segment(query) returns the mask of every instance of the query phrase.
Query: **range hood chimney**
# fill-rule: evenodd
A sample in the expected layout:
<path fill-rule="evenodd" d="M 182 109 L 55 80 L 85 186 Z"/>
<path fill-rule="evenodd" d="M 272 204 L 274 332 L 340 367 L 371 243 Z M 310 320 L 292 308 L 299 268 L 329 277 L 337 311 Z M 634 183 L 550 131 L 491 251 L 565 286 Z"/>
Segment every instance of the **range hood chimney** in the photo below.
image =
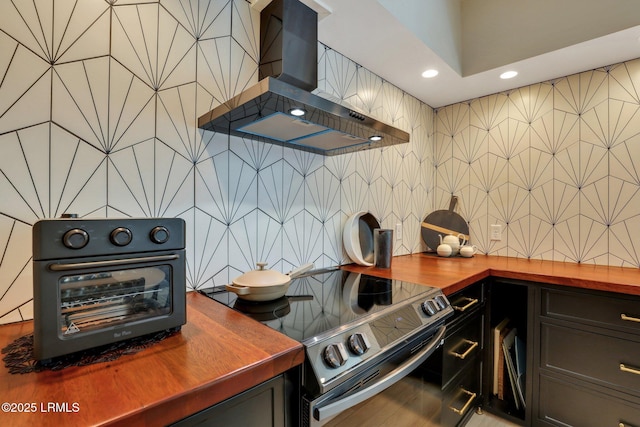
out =
<path fill-rule="evenodd" d="M 197 119 L 199 128 L 236 136 L 245 137 L 325 155 L 333 155 L 409 142 L 409 134 L 401 130 L 368 117 L 360 111 L 311 93 L 317 86 L 317 13 L 298 0 L 274 0 L 261 11 L 259 82 Z M 293 116 L 295 110 L 304 112 L 303 116 Z"/>

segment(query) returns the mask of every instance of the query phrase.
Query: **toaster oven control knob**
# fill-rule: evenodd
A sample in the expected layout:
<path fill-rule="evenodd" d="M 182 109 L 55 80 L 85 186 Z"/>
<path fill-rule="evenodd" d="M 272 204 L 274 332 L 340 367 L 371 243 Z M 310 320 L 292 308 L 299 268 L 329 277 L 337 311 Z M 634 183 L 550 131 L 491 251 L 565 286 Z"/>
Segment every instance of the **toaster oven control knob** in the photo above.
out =
<path fill-rule="evenodd" d="M 89 234 L 83 229 L 76 228 L 67 231 L 63 236 L 62 240 L 65 247 L 72 249 L 80 249 L 86 246 L 89 241 Z"/>
<path fill-rule="evenodd" d="M 367 337 L 364 333 L 355 333 L 350 336 L 348 340 L 348 345 L 350 350 L 356 355 L 362 355 L 368 351 L 371 347 L 371 346 Z"/>
<path fill-rule="evenodd" d="M 156 226 L 151 230 L 150 234 L 150 238 L 154 243 L 158 244 L 162 244 L 168 241 L 170 236 L 169 230 L 166 227 L 162 226 Z"/>
<path fill-rule="evenodd" d="M 330 367 L 334 368 L 338 368 L 346 363 L 348 356 L 346 349 L 343 343 L 337 343 L 335 344 L 331 344 L 326 347 L 323 352 L 323 357 L 325 361 Z"/>
<path fill-rule="evenodd" d="M 129 244 L 132 240 L 132 231 L 125 227 L 119 227 L 111 231 L 110 240 L 114 245 L 119 246 L 125 246 Z"/>

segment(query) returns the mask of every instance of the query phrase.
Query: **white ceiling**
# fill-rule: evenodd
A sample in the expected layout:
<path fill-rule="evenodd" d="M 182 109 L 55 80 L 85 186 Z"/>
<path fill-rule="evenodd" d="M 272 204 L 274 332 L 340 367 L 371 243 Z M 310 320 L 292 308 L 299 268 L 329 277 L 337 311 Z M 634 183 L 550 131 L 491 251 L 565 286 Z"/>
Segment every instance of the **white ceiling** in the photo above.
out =
<path fill-rule="evenodd" d="M 636 58 L 640 58 L 640 1 L 633 0 L 467 0 L 301 0 L 319 13 L 318 36 L 320 41 L 429 105 L 435 108 Z M 501 72 L 514 69 L 520 73 L 515 79 L 502 80 L 498 77 Z M 431 79 L 424 79 L 420 75 L 427 68 L 439 69 L 439 75 Z"/>

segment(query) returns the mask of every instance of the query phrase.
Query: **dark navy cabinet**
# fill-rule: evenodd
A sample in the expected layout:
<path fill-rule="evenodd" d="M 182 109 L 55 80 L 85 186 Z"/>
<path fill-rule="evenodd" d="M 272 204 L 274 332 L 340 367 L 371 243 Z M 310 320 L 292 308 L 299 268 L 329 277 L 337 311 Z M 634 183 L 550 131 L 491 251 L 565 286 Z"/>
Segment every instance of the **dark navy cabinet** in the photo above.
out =
<path fill-rule="evenodd" d="M 540 303 L 537 324 L 539 331 L 539 349 L 536 370 L 538 399 L 536 403 L 534 425 L 547 426 L 562 426 L 599 427 L 604 426 L 635 427 L 640 426 L 640 298 L 635 296 L 557 287 L 543 286 L 540 290 Z"/>
<path fill-rule="evenodd" d="M 285 427 L 286 423 L 285 396 L 285 383 L 284 376 L 278 376 L 218 404 L 197 413 L 174 424 L 175 427 Z"/>

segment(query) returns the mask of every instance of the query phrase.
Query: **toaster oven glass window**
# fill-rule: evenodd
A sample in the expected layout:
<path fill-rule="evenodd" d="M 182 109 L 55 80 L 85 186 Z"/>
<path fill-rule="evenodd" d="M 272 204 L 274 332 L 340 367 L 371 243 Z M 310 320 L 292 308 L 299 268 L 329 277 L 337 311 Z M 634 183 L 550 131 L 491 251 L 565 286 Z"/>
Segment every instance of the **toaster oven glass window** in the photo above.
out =
<path fill-rule="evenodd" d="M 59 279 L 60 299 L 60 310 L 59 333 L 62 338 L 72 338 L 76 335 L 147 318 L 167 315 L 172 313 L 170 288 L 171 268 L 168 264 L 150 267 L 64 276 Z"/>

